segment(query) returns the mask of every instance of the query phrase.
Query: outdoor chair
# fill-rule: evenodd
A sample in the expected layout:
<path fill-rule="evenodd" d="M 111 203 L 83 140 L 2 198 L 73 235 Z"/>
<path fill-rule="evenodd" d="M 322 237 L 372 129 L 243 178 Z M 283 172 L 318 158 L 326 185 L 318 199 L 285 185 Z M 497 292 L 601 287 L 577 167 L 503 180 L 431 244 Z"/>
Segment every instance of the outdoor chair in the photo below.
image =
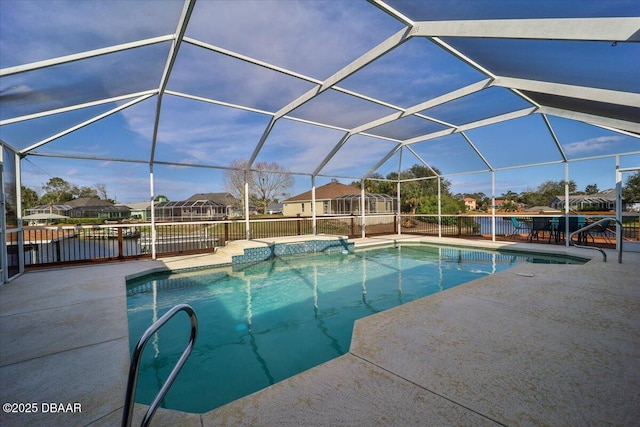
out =
<path fill-rule="evenodd" d="M 595 243 L 595 236 L 599 236 L 603 238 L 607 243 L 611 243 L 612 232 L 608 229 L 610 222 L 609 220 L 602 222 L 596 227 L 587 230 L 587 236 L 584 238 L 586 243 L 587 237 L 591 237 L 592 242 Z"/>
<path fill-rule="evenodd" d="M 550 244 L 553 233 L 551 219 L 547 217 L 533 217 L 531 231 L 529 235 L 529 239 L 530 243 L 533 239 L 539 240 L 540 234 L 544 239 L 544 233 L 548 231 L 548 240 Z"/>
<path fill-rule="evenodd" d="M 558 224 L 555 230 L 555 238 L 557 244 L 560 241 L 565 239 L 566 227 L 566 218 L 561 216 L 558 220 Z M 569 234 L 573 233 L 583 227 L 584 223 L 584 218 L 580 222 L 580 218 L 576 217 L 569 217 Z M 580 233 L 578 236 L 578 244 L 582 243 L 586 237 L 585 233 Z"/>
<path fill-rule="evenodd" d="M 530 225 L 523 221 L 519 221 L 516 217 L 512 216 L 511 218 L 514 228 L 513 232 L 508 237 L 512 237 L 518 234 L 519 235 L 521 230 L 522 231 L 526 231 L 529 235 L 531 233 L 531 229 Z"/>

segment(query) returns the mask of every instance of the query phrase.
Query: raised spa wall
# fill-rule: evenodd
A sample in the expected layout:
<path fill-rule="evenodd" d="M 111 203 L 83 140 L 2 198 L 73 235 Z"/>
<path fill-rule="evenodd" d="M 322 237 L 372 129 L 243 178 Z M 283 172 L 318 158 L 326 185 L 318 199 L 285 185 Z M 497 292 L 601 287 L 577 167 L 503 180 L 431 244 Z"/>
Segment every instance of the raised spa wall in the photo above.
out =
<path fill-rule="evenodd" d="M 234 264 L 264 261 L 280 256 L 301 254 L 319 252 L 342 252 L 347 251 L 350 253 L 354 253 L 354 243 L 341 238 L 333 240 L 313 240 L 301 242 L 271 243 L 267 246 L 248 248 L 244 248 L 244 255 L 236 255 L 232 256 L 232 263 Z"/>

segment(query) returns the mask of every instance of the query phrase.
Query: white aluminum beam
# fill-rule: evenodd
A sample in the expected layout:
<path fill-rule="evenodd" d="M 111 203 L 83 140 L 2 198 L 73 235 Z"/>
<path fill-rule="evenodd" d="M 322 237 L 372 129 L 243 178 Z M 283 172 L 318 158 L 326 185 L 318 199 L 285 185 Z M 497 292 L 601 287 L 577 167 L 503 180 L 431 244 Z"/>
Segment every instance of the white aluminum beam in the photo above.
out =
<path fill-rule="evenodd" d="M 508 88 L 567 97 L 634 107 L 640 106 L 640 94 L 636 93 L 611 90 L 589 87 L 564 84 L 507 77 L 495 77 L 495 79 L 490 85 Z"/>
<path fill-rule="evenodd" d="M 406 109 L 405 111 L 394 113 L 362 125 L 351 130 L 352 133 L 360 133 L 376 127 L 419 112 L 471 94 L 475 93 L 490 86 L 492 79 L 486 79 L 453 91 L 443 95 L 421 103 Z"/>
<path fill-rule="evenodd" d="M 397 152 L 402 148 L 403 144 L 399 143 L 373 167 L 366 173 L 363 175 L 363 179 L 367 177 L 372 174 L 388 160 Z"/>
<path fill-rule="evenodd" d="M 524 117 L 532 114 L 537 111 L 537 107 L 531 107 L 519 110 L 496 116 L 474 122 L 459 126 L 457 131 L 462 132 L 468 130 L 490 125 L 514 119 Z"/>
<path fill-rule="evenodd" d="M 565 162 L 569 161 L 562 146 L 546 115 L 545 114 L 541 114 L 541 115 L 548 130 L 558 150 L 562 157 L 564 162 Z"/>
<path fill-rule="evenodd" d="M 20 122 L 39 118 L 57 114 L 64 113 L 94 106 L 116 102 L 127 99 L 147 96 L 148 95 L 154 95 L 158 92 L 156 88 L 152 90 L 144 91 L 100 100 L 56 109 L 13 118 L 0 121 L 0 126 L 2 126 Z"/>
<path fill-rule="evenodd" d="M 474 122 L 459 126 L 457 129 L 445 130 L 432 133 L 405 140 L 403 144 L 411 144 L 428 140 L 455 133 L 463 132 L 472 129 L 493 124 L 526 116 L 536 112 L 536 106 L 508 113 L 492 117 Z"/>
<path fill-rule="evenodd" d="M 312 177 L 320 173 L 321 171 L 326 165 L 344 145 L 353 134 L 346 133 L 334 147 L 331 151 L 321 162 L 313 172 Z"/>
<path fill-rule="evenodd" d="M 162 103 L 164 92 L 168 83 L 169 76 L 170 76 L 177 57 L 178 52 L 186 31 L 189 20 L 195 4 L 195 0 L 185 0 L 178 24 L 173 42 L 171 46 L 170 50 L 160 82 L 154 123 L 150 153 L 150 158 L 149 162 L 153 163 L 155 156 L 155 150 L 157 143 L 157 136 L 159 127 L 159 123 L 162 107 Z"/>
<path fill-rule="evenodd" d="M 415 22 L 413 36 L 438 37 L 493 38 L 568 40 L 617 42 L 633 41 L 640 41 L 640 17 L 618 17 L 614 18 L 563 18 L 541 19 L 519 19 L 428 21 Z"/>
<path fill-rule="evenodd" d="M 373 4 L 396 19 L 408 26 L 413 26 L 414 22 L 409 18 L 395 9 L 391 7 L 381 0 L 369 0 L 369 2 Z"/>
<path fill-rule="evenodd" d="M 321 85 L 323 81 L 290 70 L 283 67 L 273 65 L 264 61 L 259 60 L 218 46 L 203 42 L 199 40 L 188 37 L 184 37 L 183 41 L 185 42 L 214 52 L 258 66 L 274 71 L 319 85 Z"/>
<path fill-rule="evenodd" d="M 185 37 L 183 41 L 193 45 L 236 59 L 273 71 L 281 73 L 288 76 L 293 77 L 318 85 L 323 85 L 322 81 L 312 77 L 278 66 L 269 63 L 249 56 L 240 54 L 233 51 L 192 38 Z M 371 102 L 390 108 L 398 110 L 402 110 L 402 108 L 381 100 L 371 97 L 334 85 L 332 88 L 337 91 L 343 93 Z"/>
<path fill-rule="evenodd" d="M 383 55 L 397 47 L 408 39 L 410 30 L 409 28 L 404 28 L 370 50 L 325 80 L 322 84 L 311 89 L 276 112 L 272 119 L 263 133 L 247 165 L 251 167 L 261 150 L 277 120 L 285 116 L 294 110 L 335 85 Z"/>
<path fill-rule="evenodd" d="M 46 157 L 51 158 L 61 158 L 68 159 L 87 160 L 109 162 L 135 163 L 148 165 L 149 164 L 148 160 L 135 159 L 123 158 L 115 158 L 92 156 L 89 155 L 73 154 L 53 153 L 39 152 L 32 151 L 26 154 L 26 156 Z M 191 167 L 194 165 L 184 165 Z"/>
<path fill-rule="evenodd" d="M 404 42 L 410 37 L 410 28 L 404 28 L 393 35 L 334 74 L 327 79 L 319 86 L 311 89 L 284 107 L 276 113 L 276 119 L 282 117 L 343 80 L 383 55 L 397 47 Z"/>
<path fill-rule="evenodd" d="M 557 116 L 587 123 L 593 125 L 609 128 L 618 129 L 635 133 L 640 135 L 640 123 L 636 122 L 632 122 L 584 113 L 546 106 L 542 105 L 538 111 L 540 113 Z"/>
<path fill-rule="evenodd" d="M 267 111 L 240 105 L 216 100 L 209 98 L 197 96 L 181 92 L 170 90 L 165 90 L 165 94 L 193 100 L 212 104 L 235 109 L 252 112 L 265 115 L 273 116 L 275 113 Z"/>
<path fill-rule="evenodd" d="M 88 51 L 54 58 L 17 66 L 0 69 L 0 77 L 26 72 L 39 69 L 63 64 L 122 51 L 150 45 L 170 41 L 174 39 L 174 34 L 161 36 L 113 46 Z"/>
<path fill-rule="evenodd" d="M 427 162 L 417 153 L 409 146 L 405 146 L 404 148 L 408 150 L 425 166 L 436 176 L 440 176 L 440 174 L 435 171 L 430 165 L 428 162 Z M 398 174 L 399 178 L 400 174 Z"/>
<path fill-rule="evenodd" d="M 640 134 L 631 132 L 602 125 L 594 124 L 592 124 L 592 125 L 614 132 L 618 133 L 638 139 L 640 139 Z"/>
<path fill-rule="evenodd" d="M 21 156 L 22 155 L 40 147 L 46 144 L 62 137 L 98 121 L 102 119 L 143 101 L 154 95 L 152 94 L 148 94 L 138 98 L 101 114 L 67 129 L 25 148 L 20 151 Z"/>
<path fill-rule="evenodd" d="M 490 170 L 493 171 L 494 169 L 490 163 L 476 146 L 466 134 L 465 132 L 460 132 L 460 133 L 466 141 L 468 144 L 481 159 Z"/>

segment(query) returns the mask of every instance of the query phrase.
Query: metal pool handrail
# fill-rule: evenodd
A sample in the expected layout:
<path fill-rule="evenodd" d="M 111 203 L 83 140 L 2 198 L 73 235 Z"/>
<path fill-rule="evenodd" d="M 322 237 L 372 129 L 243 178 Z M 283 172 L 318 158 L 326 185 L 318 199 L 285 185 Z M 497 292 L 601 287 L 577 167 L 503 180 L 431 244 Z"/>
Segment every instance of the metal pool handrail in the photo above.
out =
<path fill-rule="evenodd" d="M 168 311 L 148 328 L 141 337 L 138 342 L 131 357 L 131 362 L 123 411 L 122 424 L 123 427 L 130 427 L 132 419 L 139 367 L 141 356 L 148 341 L 164 324 L 180 311 L 185 311 L 189 316 L 191 327 L 189 342 L 184 351 L 157 395 L 149 407 L 140 426 L 148 426 L 151 419 L 173 383 L 190 354 L 195 344 L 197 334 L 198 324 L 196 314 L 192 307 L 187 304 L 178 304 Z"/>
<path fill-rule="evenodd" d="M 592 228 L 598 225 L 603 222 L 608 221 L 613 221 L 620 225 L 620 231 L 622 228 L 622 223 L 618 219 L 611 217 L 603 218 L 579 229 L 569 234 L 568 240 L 570 246 L 574 246 L 580 248 L 597 250 L 601 252 L 603 256 L 603 262 L 607 262 L 607 256 L 604 250 L 598 247 L 582 245 L 574 244 L 572 240 L 573 236 L 580 233 Z M 618 247 L 618 263 L 622 263 L 622 245 L 623 239 L 619 239 L 620 243 Z"/>

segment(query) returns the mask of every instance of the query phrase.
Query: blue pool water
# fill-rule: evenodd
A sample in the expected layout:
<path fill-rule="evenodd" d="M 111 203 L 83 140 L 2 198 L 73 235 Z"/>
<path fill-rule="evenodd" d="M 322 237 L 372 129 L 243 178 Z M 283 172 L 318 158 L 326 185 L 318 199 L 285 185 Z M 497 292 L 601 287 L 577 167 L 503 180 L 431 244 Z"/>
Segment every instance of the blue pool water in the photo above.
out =
<path fill-rule="evenodd" d="M 202 413 L 249 394 L 348 352 L 353 326 L 355 320 L 525 262 L 565 263 L 571 261 L 537 256 L 422 246 L 404 246 L 359 251 L 354 254 L 324 253 L 278 258 L 258 263 L 185 273 L 148 276 L 128 283 L 128 313 L 131 350 L 142 334 L 155 320 L 176 304 L 188 302 L 195 310 L 199 320 L 199 333 L 193 353 L 165 399 L 163 407 L 189 412 Z M 151 402 L 188 342 L 189 324 L 187 316 L 181 312 L 149 341 L 142 358 L 136 401 L 147 404 Z"/>

